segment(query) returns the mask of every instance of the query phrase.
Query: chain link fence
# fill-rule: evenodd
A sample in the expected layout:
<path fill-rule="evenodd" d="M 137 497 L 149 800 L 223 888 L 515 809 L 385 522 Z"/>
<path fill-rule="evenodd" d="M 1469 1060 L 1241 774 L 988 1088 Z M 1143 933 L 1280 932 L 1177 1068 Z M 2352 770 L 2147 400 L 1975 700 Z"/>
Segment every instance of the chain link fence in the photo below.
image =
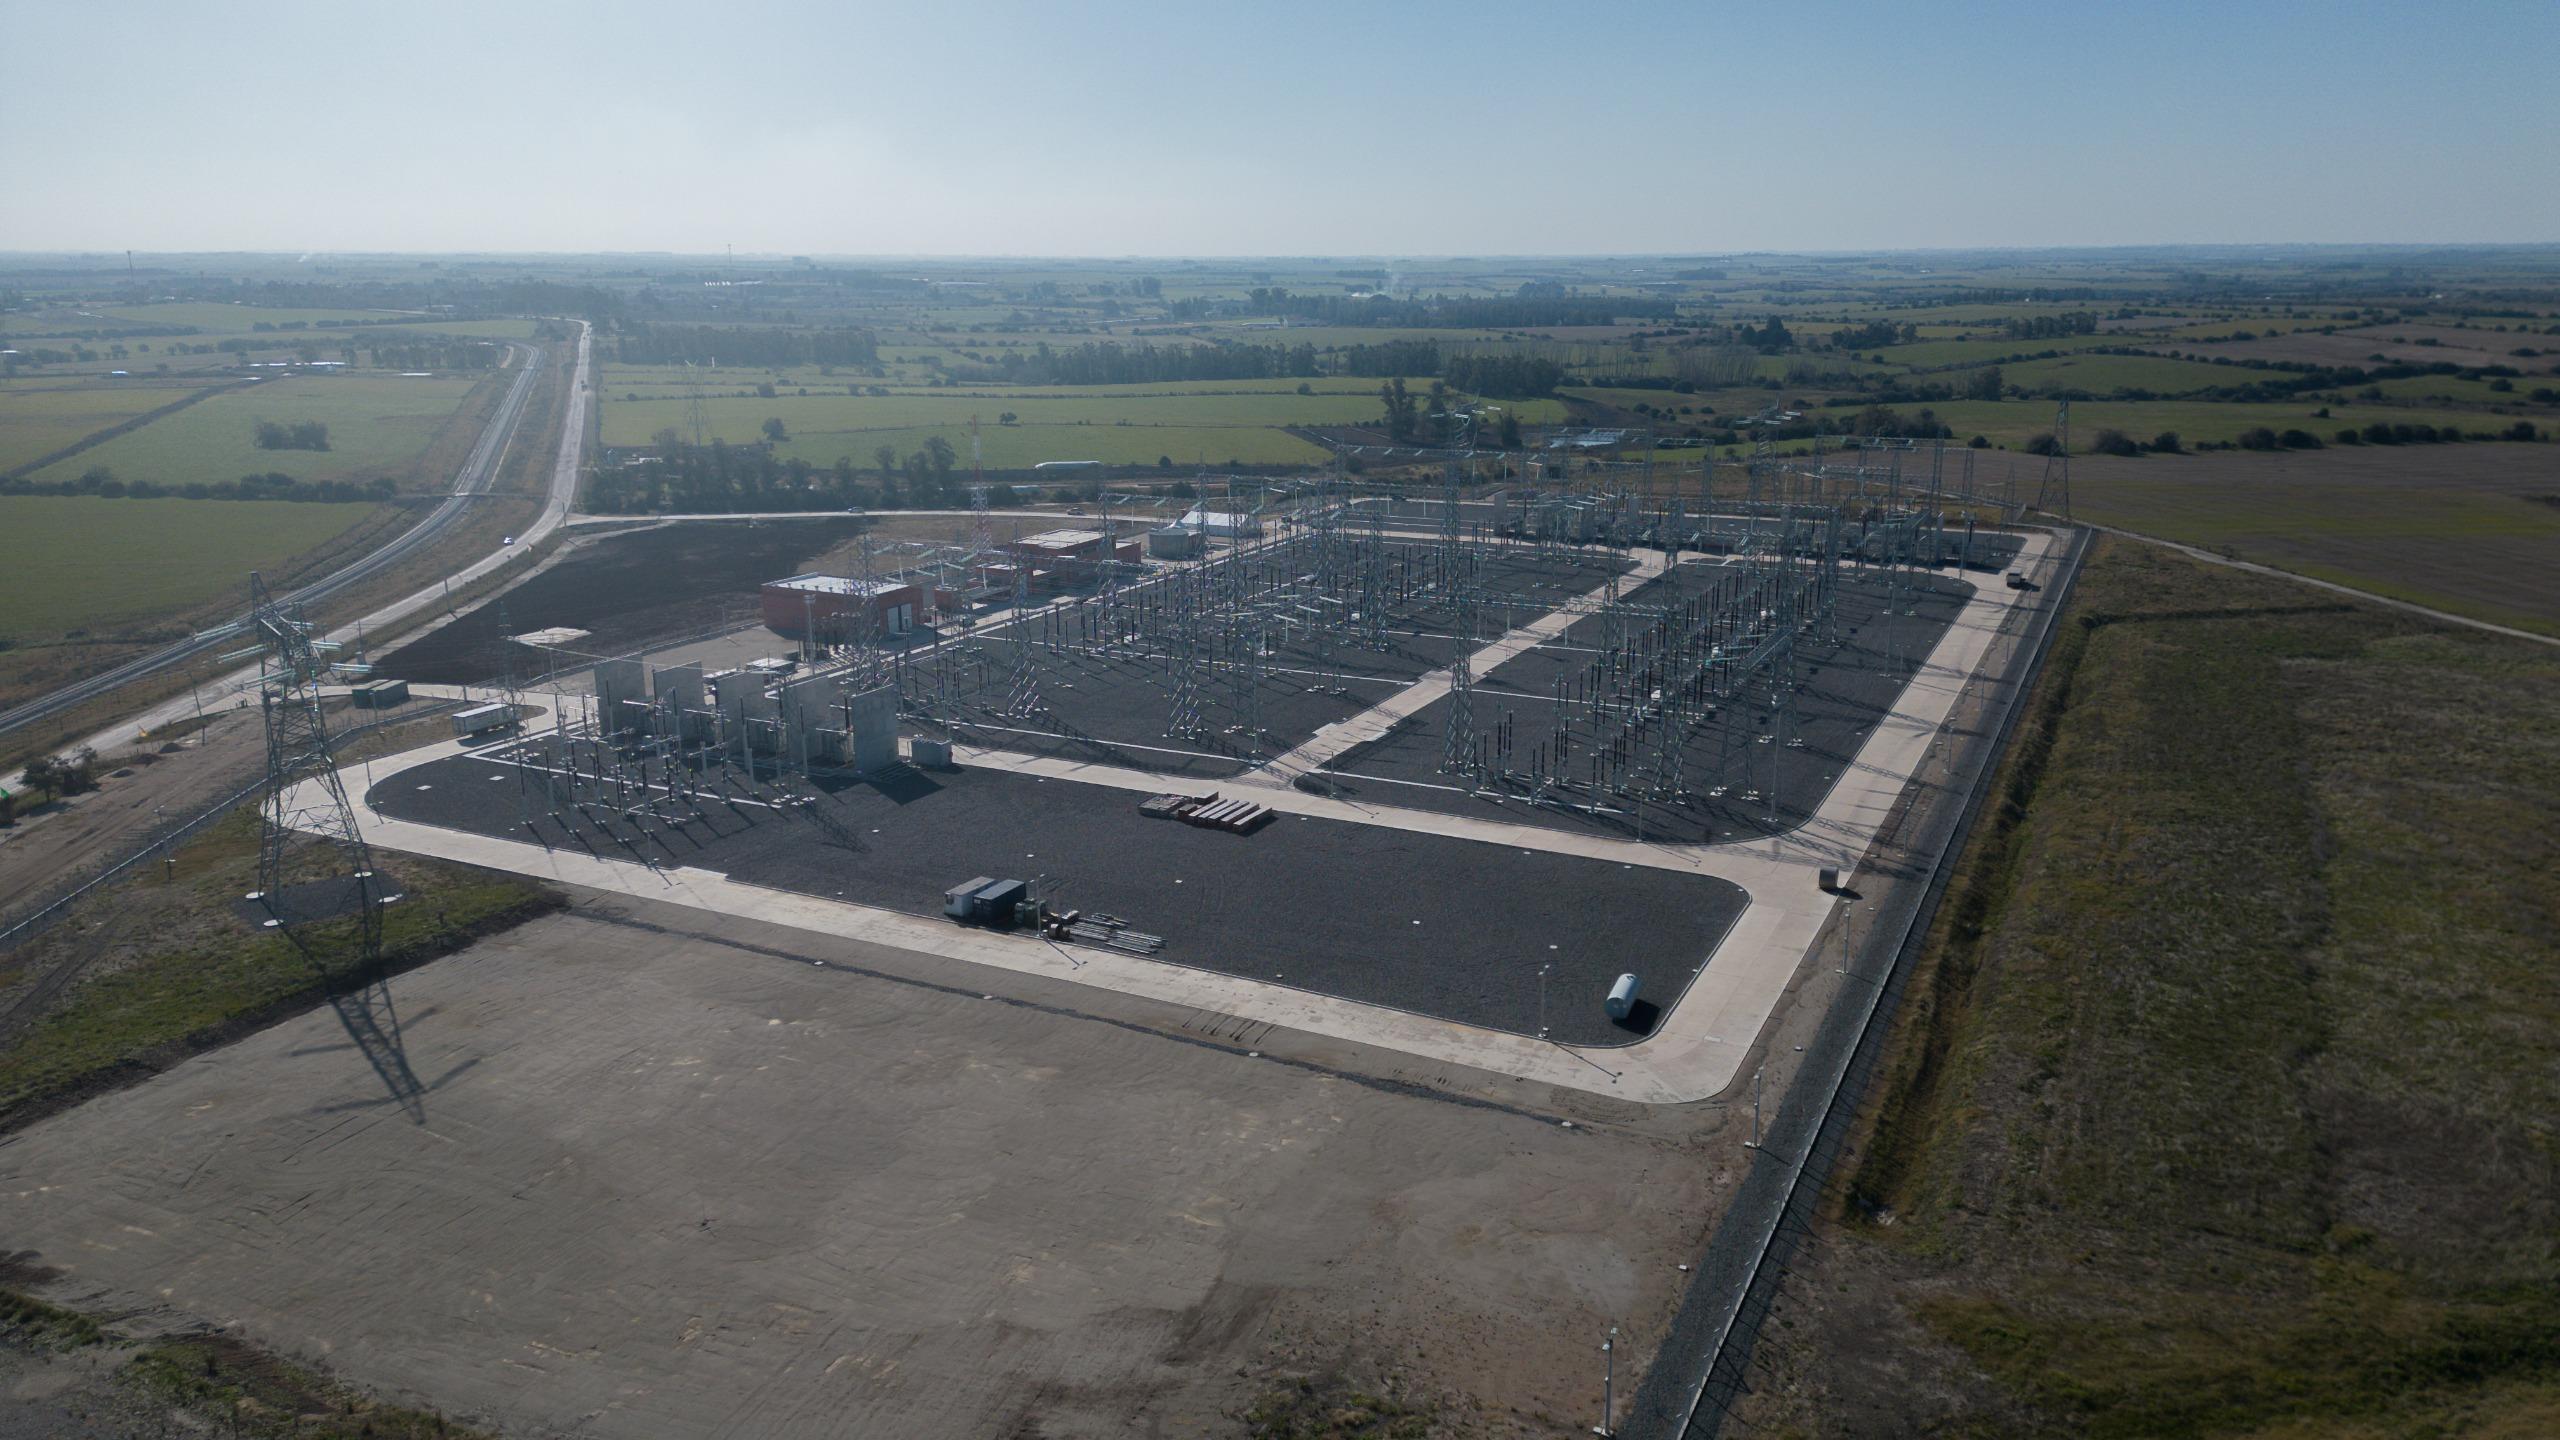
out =
<path fill-rule="evenodd" d="M 1639 1440 L 1702 1440 L 1719 1434 L 1731 1404 L 1747 1388 L 1756 1333 L 1775 1302 L 1788 1263 L 1818 1218 L 1865 1093 L 1875 1076 L 1911 964 L 1922 947 L 2053 640 L 2088 546 L 2088 532 L 2074 529 L 2045 567 L 2036 601 L 2009 609 L 1981 666 L 1968 677 L 1926 756 L 1848 883 L 1857 895 L 1837 908 L 1811 954 L 1837 956 L 1831 1001 L 1801 1054 L 1768 1057 L 1792 1069 L 1750 1168 L 1692 1277 L 1691 1287 L 1617 1434 Z"/>

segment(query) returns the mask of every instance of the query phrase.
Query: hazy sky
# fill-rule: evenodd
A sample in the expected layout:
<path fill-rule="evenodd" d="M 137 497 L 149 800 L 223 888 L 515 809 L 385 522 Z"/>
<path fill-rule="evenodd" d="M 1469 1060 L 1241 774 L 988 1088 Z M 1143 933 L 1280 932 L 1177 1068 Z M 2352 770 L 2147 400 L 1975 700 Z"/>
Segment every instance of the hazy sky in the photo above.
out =
<path fill-rule="evenodd" d="M 253 0 L 201 4 L 0 1 L 0 250 L 657 250 L 846 254 L 1472 254 L 2295 241 L 2560 241 L 2560 3 L 2082 4 L 1222 4 L 504 3 Z"/>

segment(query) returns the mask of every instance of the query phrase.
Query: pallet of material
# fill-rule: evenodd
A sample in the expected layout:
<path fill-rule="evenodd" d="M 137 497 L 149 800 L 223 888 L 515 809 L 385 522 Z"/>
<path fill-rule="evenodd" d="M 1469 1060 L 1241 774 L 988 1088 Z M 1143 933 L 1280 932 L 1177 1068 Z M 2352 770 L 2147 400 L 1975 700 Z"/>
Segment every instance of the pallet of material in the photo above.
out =
<path fill-rule="evenodd" d="M 1233 799 L 1206 806 L 1183 817 L 1189 823 L 1203 827 L 1224 829 L 1236 833 L 1244 833 L 1266 820 L 1271 813 L 1268 808 L 1252 801 Z"/>
<path fill-rule="evenodd" d="M 1080 943 L 1108 948 L 1135 955 L 1150 956 L 1160 952 L 1165 942 L 1163 937 L 1132 930 L 1120 925 L 1103 924 L 1087 919 L 1064 926 L 1065 938 Z"/>
<path fill-rule="evenodd" d="M 1172 793 L 1154 795 L 1140 803 L 1141 814 L 1151 818 L 1188 818 L 1202 808 L 1216 803 L 1220 798 L 1215 791 L 1205 796 L 1195 797 Z"/>

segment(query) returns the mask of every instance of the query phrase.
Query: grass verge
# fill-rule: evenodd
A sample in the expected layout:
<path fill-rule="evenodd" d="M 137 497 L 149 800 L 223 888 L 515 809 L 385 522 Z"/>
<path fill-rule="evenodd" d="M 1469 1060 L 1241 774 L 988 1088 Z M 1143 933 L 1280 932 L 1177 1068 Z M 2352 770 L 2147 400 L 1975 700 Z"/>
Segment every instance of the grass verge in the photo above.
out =
<path fill-rule="evenodd" d="M 2536 1433 L 2560 1403 L 2560 981 L 2560 658 L 2521 642 L 2457 631 L 2125 542 L 2093 555 L 2031 713 L 1902 1010 L 1884 1082 L 1821 1253 L 1789 1285 L 1759 1353 L 1784 1382 L 1758 1387 L 1745 1417 L 1776 1433 L 2197 1435 Z"/>
<path fill-rule="evenodd" d="M 306 936 L 310 955 L 281 935 L 259 931 L 233 913 L 232 904 L 256 884 L 260 814 L 247 808 L 212 826 L 176 852 L 174 865 L 150 867 L 84 901 L 80 913 L 8 959 L 12 968 L 29 977 L 68 963 L 86 977 L 0 1056 L 0 1134 L 95 1095 L 148 1077 L 177 1062 L 321 1002 L 334 986 L 360 984 L 350 921 L 313 925 Z M 515 877 L 405 857 L 378 861 L 405 897 L 383 911 L 382 974 L 398 973 L 561 905 L 557 894 Z"/>

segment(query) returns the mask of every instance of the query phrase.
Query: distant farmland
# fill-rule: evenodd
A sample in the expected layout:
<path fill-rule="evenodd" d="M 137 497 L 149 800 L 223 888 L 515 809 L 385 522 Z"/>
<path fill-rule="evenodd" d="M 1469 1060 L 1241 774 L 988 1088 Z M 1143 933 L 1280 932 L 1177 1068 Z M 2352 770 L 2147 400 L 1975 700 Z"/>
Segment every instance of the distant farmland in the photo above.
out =
<path fill-rule="evenodd" d="M 218 381 L 199 377 L 167 380 L 140 377 L 92 384 L 71 380 L 22 381 L 0 389 L 0 473 L 29 464 L 98 432 L 204 390 Z"/>
<path fill-rule="evenodd" d="M 244 474 L 278 472 L 300 480 L 361 479 L 387 474 L 403 481 L 478 382 L 458 375 L 415 378 L 368 374 L 284 377 L 221 395 L 45 468 L 29 478 L 44 482 L 72 481 L 94 466 L 104 466 L 124 481 L 146 480 L 165 485 L 234 480 Z M 289 423 L 317 421 L 328 425 L 329 451 L 265 450 L 254 445 L 254 426 L 261 419 Z"/>
<path fill-rule="evenodd" d="M 760 440 L 766 419 L 781 419 L 788 434 L 776 453 L 828 466 L 841 457 L 868 468 L 879 445 L 889 445 L 904 456 L 938 434 L 967 457 L 969 419 L 978 418 L 986 465 L 1011 471 L 1053 459 L 1088 459 L 1123 465 L 1150 465 L 1164 457 L 1183 467 L 1205 463 L 1288 464 L 1321 462 L 1326 452 L 1285 432 L 1284 427 L 1376 422 L 1378 380 L 1308 382 L 1311 394 L 1297 394 L 1297 381 L 1223 382 L 1143 386 L 1006 388 L 980 385 L 961 392 L 903 389 L 879 396 L 844 394 L 848 381 L 794 373 L 769 397 L 735 395 L 739 375 L 724 376 L 720 393 L 702 401 L 705 436 L 737 444 Z M 690 438 L 690 410 L 681 376 L 616 366 L 605 381 L 604 443 L 619 446 L 645 446 L 663 428 Z M 1531 424 L 1562 419 L 1561 402 L 1503 402 Z M 1407 382 L 1427 391 L 1428 379 Z"/>
<path fill-rule="evenodd" d="M 382 507 L 360 504 L 118 499 L 0 495 L 0 535 L 5 537 L 5 562 L 0 562 L 0 637 L 23 644 L 81 630 L 100 632 L 120 622 L 189 610 L 234 590 L 243 595 L 250 570 L 270 571 L 381 516 Z"/>

